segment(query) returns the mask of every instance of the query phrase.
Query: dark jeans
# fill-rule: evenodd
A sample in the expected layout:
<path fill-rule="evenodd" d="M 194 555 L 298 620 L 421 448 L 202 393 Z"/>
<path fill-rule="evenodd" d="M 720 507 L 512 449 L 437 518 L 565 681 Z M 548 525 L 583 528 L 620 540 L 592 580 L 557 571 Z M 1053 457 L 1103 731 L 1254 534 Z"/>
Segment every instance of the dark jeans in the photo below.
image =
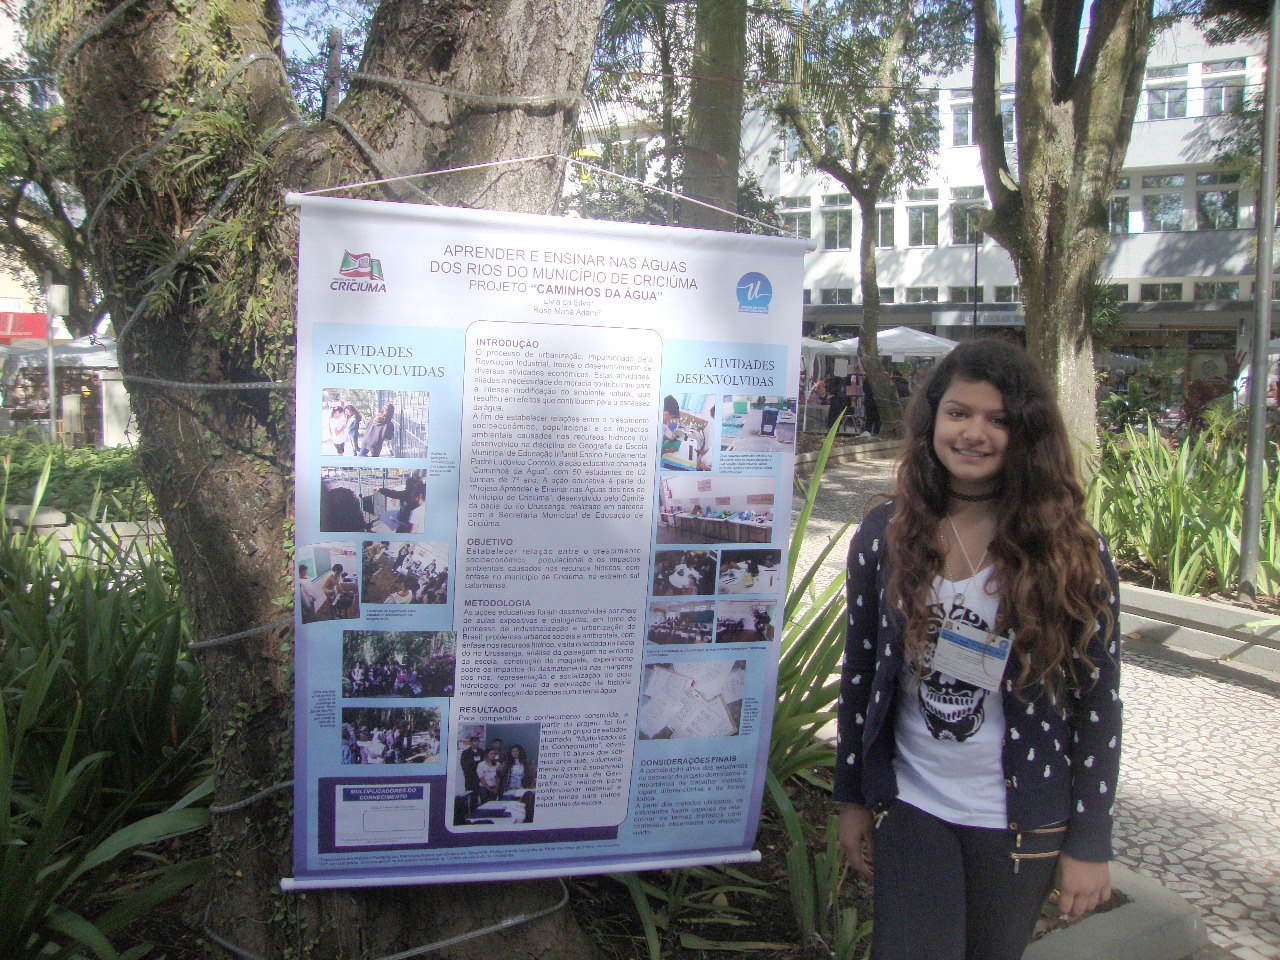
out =
<path fill-rule="evenodd" d="M 1015 837 L 1009 830 L 959 826 L 941 820 L 901 801 L 895 801 L 876 829 L 874 851 L 874 914 L 872 960 L 1015 960 L 1021 958 L 1054 881 L 1057 855 L 1025 858 L 1016 863 L 1011 857 Z M 1054 853 L 1061 848 L 1062 831 L 1022 834 L 1021 854 Z"/>

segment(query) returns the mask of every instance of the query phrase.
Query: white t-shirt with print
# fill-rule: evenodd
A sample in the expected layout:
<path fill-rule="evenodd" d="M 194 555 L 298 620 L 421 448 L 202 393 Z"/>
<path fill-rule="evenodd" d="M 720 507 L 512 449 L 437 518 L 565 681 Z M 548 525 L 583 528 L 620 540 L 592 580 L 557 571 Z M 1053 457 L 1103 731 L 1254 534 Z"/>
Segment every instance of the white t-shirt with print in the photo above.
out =
<path fill-rule="evenodd" d="M 1004 828 L 1007 824 L 1002 751 L 1005 723 L 1001 692 L 992 693 L 942 673 L 928 670 L 918 678 L 911 663 L 906 663 L 900 676 L 895 718 L 896 748 L 894 763 L 900 799 L 947 822 L 968 826 Z M 934 636 L 943 618 L 957 619 L 991 632 L 996 622 L 999 602 L 992 564 L 970 580 L 953 582 L 936 577 L 933 585 L 931 631 Z M 935 642 L 930 638 L 926 652 L 931 658 Z"/>

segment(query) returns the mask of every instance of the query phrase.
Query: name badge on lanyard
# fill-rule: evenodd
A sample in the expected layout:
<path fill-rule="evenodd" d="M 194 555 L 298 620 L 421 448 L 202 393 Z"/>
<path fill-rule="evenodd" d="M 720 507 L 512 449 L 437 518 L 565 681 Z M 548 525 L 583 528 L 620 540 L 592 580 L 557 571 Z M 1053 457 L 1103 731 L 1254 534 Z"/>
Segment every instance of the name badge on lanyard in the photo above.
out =
<path fill-rule="evenodd" d="M 1006 669 L 1013 640 L 980 629 L 957 620 L 946 619 L 942 622 L 930 668 L 992 692 L 998 690 Z"/>

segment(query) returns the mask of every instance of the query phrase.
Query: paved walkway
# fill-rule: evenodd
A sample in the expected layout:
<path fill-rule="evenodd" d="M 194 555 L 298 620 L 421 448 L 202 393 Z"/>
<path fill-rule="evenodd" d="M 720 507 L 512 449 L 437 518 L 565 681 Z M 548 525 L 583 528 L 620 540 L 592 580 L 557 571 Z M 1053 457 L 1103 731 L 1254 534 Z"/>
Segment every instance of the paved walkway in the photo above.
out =
<path fill-rule="evenodd" d="M 1207 925 L 1211 944 L 1223 955 L 1244 960 L 1280 959 L 1280 675 L 1248 674 L 1187 651 L 1145 640 L 1128 640 L 1125 645 L 1122 690 L 1126 712 L 1122 774 L 1117 807 L 1116 847 L 1118 861 L 1156 880 L 1194 904 Z M 817 555 L 823 542 L 850 516 L 861 516 L 867 497 L 892 485 L 892 467 L 886 460 L 832 465 L 824 478 L 806 540 L 799 550 L 800 570 Z M 847 546 L 847 536 L 817 578 L 824 583 L 838 570 Z"/>

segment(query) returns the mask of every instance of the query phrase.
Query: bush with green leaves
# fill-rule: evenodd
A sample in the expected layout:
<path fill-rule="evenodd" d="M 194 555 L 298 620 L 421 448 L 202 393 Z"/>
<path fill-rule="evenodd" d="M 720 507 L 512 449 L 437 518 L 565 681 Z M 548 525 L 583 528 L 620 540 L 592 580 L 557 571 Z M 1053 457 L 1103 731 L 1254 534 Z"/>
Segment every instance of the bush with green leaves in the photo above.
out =
<path fill-rule="evenodd" d="M 1210 419 L 1208 427 L 1183 440 L 1165 439 L 1150 421 L 1144 433 L 1129 426 L 1119 435 L 1103 435 L 1098 465 L 1087 494 L 1090 521 L 1107 539 L 1123 577 L 1186 596 L 1234 590 L 1238 576 L 1245 484 L 1245 447 L 1231 417 Z M 1264 458 L 1258 590 L 1271 596 L 1280 591 L 1280 491 L 1274 459 Z"/>
<path fill-rule="evenodd" d="M 89 447 L 70 449 L 28 432 L 18 436 L 0 436 L 0 460 L 4 463 L 7 504 L 31 504 L 47 464 L 49 471 L 43 495 L 43 503 L 70 514 L 111 521 L 144 520 L 154 516 L 152 498 L 135 463 L 133 451 L 124 447 L 105 449 Z"/>
<path fill-rule="evenodd" d="M 17 772 L 36 790 L 42 790 L 69 733 L 73 732 L 73 761 L 102 753 L 96 776 L 101 786 L 87 796 L 83 814 L 90 822 L 146 781 L 151 784 L 136 800 L 138 815 L 165 808 L 209 772 L 210 739 L 204 701 L 203 676 L 185 648 L 190 635 L 179 602 L 174 564 L 163 541 L 120 541 L 110 530 L 83 518 L 72 523 L 66 541 L 0 519 L 0 681 L 6 710 L 21 708 L 25 678 L 38 658 L 55 650 L 47 692 Z M 47 486 L 38 479 L 32 500 L 39 504 Z M 168 771 L 161 781 L 152 779 L 158 769 Z"/>
<path fill-rule="evenodd" d="M 188 887 L 208 870 L 203 857 L 174 863 L 150 848 L 160 840 L 204 826 L 209 814 L 202 806 L 211 791 L 210 742 L 201 674 L 186 649 L 189 633 L 179 605 L 172 562 L 163 543 L 121 542 L 107 529 L 85 518 L 72 522 L 67 540 L 7 521 L 0 509 L 0 888 L 14 892 L 8 910 L 0 912 L 0 957 L 116 957 L 108 937 L 159 902 Z M 39 506 L 53 471 L 49 462 L 32 487 L 30 503 Z M 129 895 L 114 895 L 124 868 L 128 869 Z"/>

